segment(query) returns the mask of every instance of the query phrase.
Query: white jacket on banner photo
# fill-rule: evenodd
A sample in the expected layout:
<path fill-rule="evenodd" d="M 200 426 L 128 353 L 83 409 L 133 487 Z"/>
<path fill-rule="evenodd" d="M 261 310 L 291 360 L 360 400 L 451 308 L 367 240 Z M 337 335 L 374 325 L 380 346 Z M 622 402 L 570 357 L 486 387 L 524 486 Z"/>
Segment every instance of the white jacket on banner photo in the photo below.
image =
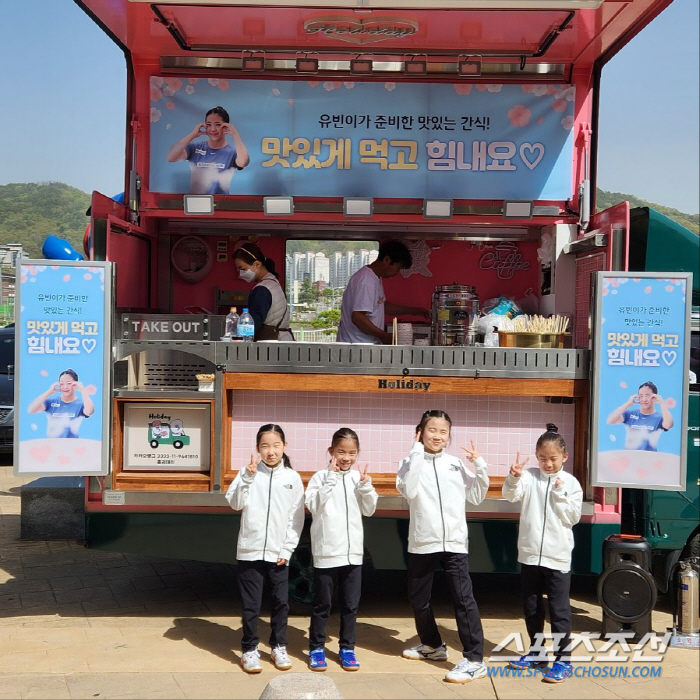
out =
<path fill-rule="evenodd" d="M 422 443 L 416 442 L 413 446 L 408 456 L 400 462 L 396 480 L 396 488 L 408 501 L 410 513 L 408 552 L 418 554 L 439 552 L 468 553 L 468 533 L 466 517 L 466 502 L 479 506 L 486 496 L 489 485 L 486 461 L 481 457 L 474 460 L 474 472 L 459 459 L 443 451 L 436 454 L 426 453 Z"/>
<path fill-rule="evenodd" d="M 311 528 L 311 539 L 314 567 L 325 568 L 363 564 L 364 538 L 362 516 L 369 517 L 375 513 L 378 497 L 370 478 L 364 484 L 360 483 L 360 472 L 352 468 L 345 471 L 322 470 L 313 475 L 309 482 L 306 490 L 305 503 L 313 517 Z"/>
<path fill-rule="evenodd" d="M 257 472 L 252 474 L 245 469 L 241 469 L 227 490 L 225 498 L 234 510 L 242 511 L 237 546 L 237 559 L 245 561 L 262 560 L 275 563 L 279 558 L 289 560 L 298 543 L 304 523 L 304 492 L 302 480 L 297 472 L 280 464 L 272 469 L 261 461 L 257 467 Z"/>
<path fill-rule="evenodd" d="M 524 470 L 519 478 L 508 474 L 502 488 L 502 496 L 510 502 L 522 501 L 518 540 L 518 561 L 522 564 L 541 566 L 566 573 L 570 570 L 574 540 L 572 527 L 580 521 L 583 495 L 581 485 L 575 477 L 562 469 L 552 474 L 547 474 L 538 467 Z M 561 484 L 555 488 L 556 479 L 561 479 Z"/>

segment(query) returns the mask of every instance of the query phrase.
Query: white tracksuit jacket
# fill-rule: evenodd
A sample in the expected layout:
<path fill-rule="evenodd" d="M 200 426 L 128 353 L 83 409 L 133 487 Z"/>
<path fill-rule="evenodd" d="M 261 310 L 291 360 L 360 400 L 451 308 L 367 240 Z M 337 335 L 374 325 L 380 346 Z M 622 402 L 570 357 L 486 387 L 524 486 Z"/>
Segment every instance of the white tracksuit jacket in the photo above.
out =
<path fill-rule="evenodd" d="M 262 560 L 275 563 L 279 558 L 289 560 L 298 543 L 304 523 L 303 483 L 297 472 L 280 464 L 274 468 L 267 467 L 261 460 L 257 467 L 257 472 L 251 475 L 246 469 L 241 469 L 224 496 L 233 509 L 242 511 L 237 548 L 237 559 L 245 561 Z"/>
<path fill-rule="evenodd" d="M 362 516 L 370 517 L 375 511 L 378 497 L 370 479 L 364 484 L 360 484 L 360 473 L 354 469 L 336 472 L 325 469 L 313 475 L 307 486 L 305 500 L 306 506 L 312 514 L 311 538 L 314 567 L 325 568 L 362 564 L 364 550 Z"/>
<path fill-rule="evenodd" d="M 440 552 L 468 553 L 468 534 L 466 518 L 466 502 L 477 505 L 483 501 L 488 491 L 489 481 L 486 461 L 481 457 L 474 461 L 475 474 L 461 460 L 443 451 L 435 455 L 424 452 L 423 443 L 415 443 L 408 456 L 400 463 L 396 481 L 397 490 L 407 499 L 410 509 L 408 548 L 409 553 L 422 554 Z"/>
<path fill-rule="evenodd" d="M 565 573 L 570 570 L 574 540 L 572 528 L 580 520 L 583 495 L 581 485 L 573 475 L 562 470 L 550 475 L 537 468 L 524 469 L 519 479 L 508 474 L 502 488 L 502 496 L 511 502 L 522 501 L 518 541 L 518 561 L 523 564 L 542 566 Z M 554 485 L 558 477 L 563 483 L 557 489 Z"/>

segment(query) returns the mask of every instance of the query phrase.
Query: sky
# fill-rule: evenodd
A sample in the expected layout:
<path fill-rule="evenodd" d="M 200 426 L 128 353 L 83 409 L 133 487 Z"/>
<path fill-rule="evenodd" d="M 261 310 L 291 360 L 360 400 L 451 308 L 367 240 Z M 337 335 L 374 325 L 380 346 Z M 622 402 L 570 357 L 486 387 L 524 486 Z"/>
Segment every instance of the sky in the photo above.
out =
<path fill-rule="evenodd" d="M 0 129 L 7 141 L 21 143 L 21 154 L 5 148 L 0 160 L 0 183 L 60 181 L 90 193 L 94 189 L 112 197 L 122 191 L 126 128 L 125 109 L 126 70 L 123 54 L 71 0 L 0 0 L 0 64 L 5 67 L 0 104 Z M 676 0 L 607 64 L 602 73 L 599 142 L 598 185 L 601 189 L 629 194 L 691 214 L 700 212 L 699 153 L 699 0 Z"/>

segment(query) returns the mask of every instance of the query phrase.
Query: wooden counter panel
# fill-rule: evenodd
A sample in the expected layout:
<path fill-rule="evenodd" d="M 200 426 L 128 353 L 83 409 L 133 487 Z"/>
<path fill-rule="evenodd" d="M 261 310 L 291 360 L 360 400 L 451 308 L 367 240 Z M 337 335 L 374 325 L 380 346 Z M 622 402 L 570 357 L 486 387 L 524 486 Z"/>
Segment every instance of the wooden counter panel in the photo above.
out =
<path fill-rule="evenodd" d="M 210 491 L 210 477 L 209 473 L 137 472 L 127 472 L 121 471 L 113 476 L 113 488 L 117 490 L 142 491 L 155 491 L 206 492 Z"/>
<path fill-rule="evenodd" d="M 230 390 L 351 392 L 356 393 L 404 394 L 408 393 L 507 396 L 524 396 L 537 397 L 542 396 L 581 397 L 587 394 L 588 380 L 550 379 L 436 377 L 422 377 L 418 376 L 398 377 L 355 375 L 338 375 L 282 373 L 224 373 L 224 389 Z"/>

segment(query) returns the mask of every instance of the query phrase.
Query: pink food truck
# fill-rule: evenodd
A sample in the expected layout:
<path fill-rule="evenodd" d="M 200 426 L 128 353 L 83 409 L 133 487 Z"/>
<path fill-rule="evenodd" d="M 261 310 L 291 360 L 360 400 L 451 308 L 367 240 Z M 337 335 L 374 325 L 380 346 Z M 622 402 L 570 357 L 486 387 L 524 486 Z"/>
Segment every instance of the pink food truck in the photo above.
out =
<path fill-rule="evenodd" d="M 394 486 L 398 463 L 409 450 L 421 413 L 430 408 L 447 410 L 453 420 L 453 450 L 473 439 L 488 462 L 491 482 L 488 499 L 468 512 L 472 569 L 484 572 L 516 571 L 517 506 L 501 498 L 501 486 L 517 451 L 528 456 L 547 423 L 555 423 L 571 449 L 567 467 L 584 486 L 585 498 L 574 557 L 575 573 L 600 574 L 604 537 L 620 531 L 623 486 L 684 490 L 690 288 L 683 261 L 674 271 L 632 273 L 629 203 L 596 213 L 596 163 L 600 75 L 606 63 L 672 0 L 446 0 L 427 3 L 397 0 L 291 2 L 170 0 L 75 0 L 125 53 L 127 84 L 124 202 L 93 192 L 85 261 L 32 261 L 23 268 L 20 368 L 39 379 L 25 401 L 47 417 L 27 413 L 19 427 L 18 473 L 85 476 L 86 542 L 94 548 L 233 563 L 238 517 L 222 496 L 238 471 L 247 464 L 259 425 L 274 421 L 285 429 L 292 461 L 305 482 L 324 467 L 331 434 L 344 425 L 357 431 L 380 498 L 376 515 L 365 522 L 366 562 L 378 569 L 405 569 L 408 508 Z M 338 343 L 333 336 L 298 333 L 296 341 L 233 342 L 223 333 L 226 313 L 245 307 L 252 286 L 238 277 L 233 257 L 241 242 L 252 241 L 276 264 L 296 323 L 313 305 L 298 298 L 306 280 L 336 309 L 349 273 L 370 261 L 378 242 L 401 239 L 412 253 L 412 266 L 384 282 L 387 300 L 430 311 L 430 317 L 401 315 L 391 344 Z M 661 371 L 675 427 L 662 436 L 656 458 L 622 453 L 624 425 L 605 427 L 605 415 L 636 389 L 638 372 L 656 378 Z M 82 412 L 58 438 L 49 416 L 58 378 L 83 388 Z M 495 332 L 479 323 L 489 314 L 512 318 L 511 304 L 532 317 L 565 319 L 558 329 Z M 294 595 L 308 596 L 310 553 L 304 536 L 292 562 Z M 224 134 L 206 133 L 211 114 L 227 125 Z M 642 300 L 607 307 L 635 287 Z"/>

